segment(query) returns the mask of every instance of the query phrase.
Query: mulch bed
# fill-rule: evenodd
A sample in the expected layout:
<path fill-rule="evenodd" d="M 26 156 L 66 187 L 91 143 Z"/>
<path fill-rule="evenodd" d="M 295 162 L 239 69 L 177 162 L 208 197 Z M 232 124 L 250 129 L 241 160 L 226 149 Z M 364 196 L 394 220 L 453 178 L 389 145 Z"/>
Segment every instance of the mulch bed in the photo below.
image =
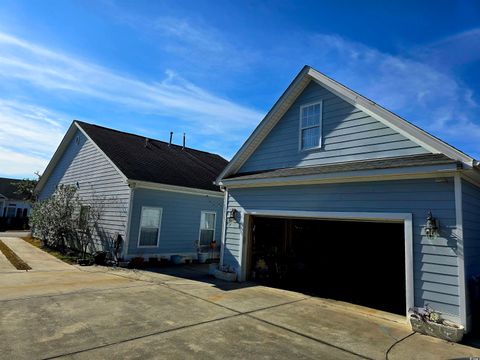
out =
<path fill-rule="evenodd" d="M 29 270 L 32 268 L 20 258 L 19 258 L 17 254 L 10 249 L 7 245 L 0 240 L 0 250 L 10 262 L 17 270 Z"/>

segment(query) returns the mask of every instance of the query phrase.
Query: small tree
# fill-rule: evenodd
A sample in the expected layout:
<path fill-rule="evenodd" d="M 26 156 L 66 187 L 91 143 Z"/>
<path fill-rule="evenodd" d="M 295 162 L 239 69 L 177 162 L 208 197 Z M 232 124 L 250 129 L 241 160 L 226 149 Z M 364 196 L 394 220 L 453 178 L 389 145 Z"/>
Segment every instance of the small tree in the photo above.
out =
<path fill-rule="evenodd" d="M 13 183 L 16 187 L 16 189 L 15 194 L 19 195 L 22 199 L 31 203 L 35 202 L 36 198 L 35 193 L 36 184 L 37 185 L 40 178 L 40 176 L 38 172 L 34 172 L 37 178 L 35 179 L 30 179 L 26 178 L 18 182 Z"/>
<path fill-rule="evenodd" d="M 108 234 L 104 233 L 100 223 L 106 206 L 120 203 L 116 198 L 96 194 L 93 187 L 84 194 L 85 198 L 80 198 L 75 186 L 60 184 L 51 197 L 34 204 L 30 221 L 35 230 L 33 234 L 43 240 L 46 245 L 53 246 L 64 252 L 68 248 L 78 251 L 82 259 L 86 258 L 88 253 L 95 253 L 94 238 L 103 242 L 103 246 L 115 260 L 115 246 L 112 246 L 114 240 Z"/>
<path fill-rule="evenodd" d="M 30 219 L 30 223 L 34 226 L 35 235 L 42 239 L 45 244 L 64 250 L 67 241 L 76 236 L 75 231 L 76 227 L 74 214 L 79 205 L 79 200 L 74 186 L 60 184 L 56 189 L 52 196 L 42 201 L 35 203 L 33 207 Z"/>

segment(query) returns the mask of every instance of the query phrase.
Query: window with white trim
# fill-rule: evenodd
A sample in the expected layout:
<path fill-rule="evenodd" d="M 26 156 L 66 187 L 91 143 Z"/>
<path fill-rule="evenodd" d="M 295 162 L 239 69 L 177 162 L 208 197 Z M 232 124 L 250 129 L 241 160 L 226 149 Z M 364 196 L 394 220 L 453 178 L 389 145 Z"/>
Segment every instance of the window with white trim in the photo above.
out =
<path fill-rule="evenodd" d="M 300 150 L 305 150 L 317 148 L 321 147 L 322 143 L 321 141 L 322 119 L 322 102 L 317 103 L 305 105 L 300 108 Z"/>
<path fill-rule="evenodd" d="M 159 207 L 142 207 L 140 225 L 139 231 L 138 246 L 141 247 L 157 247 L 160 235 L 161 222 L 163 209 Z"/>
<path fill-rule="evenodd" d="M 202 211 L 201 214 L 200 226 L 199 239 L 199 246 L 210 246 L 210 243 L 214 240 L 215 236 L 216 212 Z"/>

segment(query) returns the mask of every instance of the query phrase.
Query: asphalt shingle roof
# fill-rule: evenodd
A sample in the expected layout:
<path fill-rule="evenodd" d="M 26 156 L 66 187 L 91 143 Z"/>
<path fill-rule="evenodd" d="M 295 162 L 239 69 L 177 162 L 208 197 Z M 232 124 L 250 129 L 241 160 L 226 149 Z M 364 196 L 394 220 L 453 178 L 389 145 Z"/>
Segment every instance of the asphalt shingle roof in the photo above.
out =
<path fill-rule="evenodd" d="M 17 179 L 5 178 L 0 178 L 0 195 L 2 195 L 9 199 L 16 200 L 21 200 L 21 196 L 14 193 L 18 190 L 17 189 L 16 185 L 11 183 L 18 183 L 22 180 Z"/>
<path fill-rule="evenodd" d="M 218 186 L 213 184 L 216 178 L 226 166 L 228 161 L 218 155 L 189 148 L 182 149 L 182 146 L 167 143 L 159 140 L 149 139 L 147 146 L 145 137 L 79 121 L 75 121 L 123 173 L 128 179 L 209 190 L 220 191 Z"/>
<path fill-rule="evenodd" d="M 442 154 L 427 154 L 425 155 L 418 155 L 386 158 L 362 161 L 357 161 L 325 165 L 304 167 L 276 169 L 252 173 L 240 173 L 228 178 L 237 180 L 258 179 L 278 177 L 299 176 L 306 175 L 323 174 L 340 172 L 366 170 L 398 168 L 404 167 L 450 164 L 458 163 Z"/>

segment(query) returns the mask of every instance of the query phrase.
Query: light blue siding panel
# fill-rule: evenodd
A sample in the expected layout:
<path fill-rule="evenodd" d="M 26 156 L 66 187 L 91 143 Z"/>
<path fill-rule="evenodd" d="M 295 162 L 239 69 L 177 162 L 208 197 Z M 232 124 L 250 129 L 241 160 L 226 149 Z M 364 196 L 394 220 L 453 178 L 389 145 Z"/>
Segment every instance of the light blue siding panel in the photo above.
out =
<path fill-rule="evenodd" d="M 354 183 L 253 188 L 229 189 L 228 209 L 247 210 L 287 210 L 338 212 L 364 212 L 411 213 L 413 217 L 414 267 L 415 295 L 415 306 L 423 306 L 428 302 L 438 310 L 457 316 L 459 315 L 457 251 L 457 240 L 453 235 L 456 225 L 454 187 L 452 178 L 444 182 L 437 182 L 433 179 L 419 179 L 417 180 L 406 180 Z M 231 266 L 239 268 L 240 241 L 242 229 L 241 224 L 231 221 L 227 226 L 224 262 Z M 423 229 L 429 209 L 438 218 L 441 227 L 439 236 L 432 239 L 425 237 Z"/>
<path fill-rule="evenodd" d="M 311 82 L 291 107 L 241 168 L 239 172 L 247 172 L 289 167 L 318 165 L 332 163 L 427 153 L 429 152 L 383 124 L 330 92 L 315 82 Z M 299 151 L 299 119 L 300 105 L 323 100 L 322 148 L 305 152 Z"/>
<path fill-rule="evenodd" d="M 468 280 L 472 276 L 480 275 L 480 188 L 468 182 L 464 181 L 462 182 L 463 216 L 463 225 L 465 253 L 465 272 Z"/>
<path fill-rule="evenodd" d="M 51 195 L 59 184 L 65 184 L 78 186 L 78 194 L 82 202 L 87 204 L 94 200 L 104 202 L 102 214 L 98 230 L 95 236 L 95 244 L 97 248 L 109 246 L 112 238 L 116 233 L 121 234 L 125 240 L 127 216 L 130 193 L 130 189 L 119 173 L 91 141 L 81 132 L 77 131 L 50 175 L 39 195 L 39 199 L 43 200 Z"/>
<path fill-rule="evenodd" d="M 465 274 L 467 285 L 470 284 L 470 281 L 473 276 L 480 276 L 480 188 L 466 181 L 462 181 L 462 199 L 463 221 L 464 258 Z M 469 302 L 470 306 L 467 307 L 467 316 L 469 316 L 472 309 L 470 308 L 474 303 L 474 299 L 470 297 Z"/>
<path fill-rule="evenodd" d="M 223 198 L 204 195 L 195 195 L 183 193 L 137 188 L 134 191 L 128 254 L 130 256 L 134 256 L 171 254 L 196 253 L 196 247 L 194 243 L 198 241 L 199 235 L 201 211 L 212 211 L 216 213 L 216 220 L 215 239 L 220 246 L 221 240 L 222 217 L 223 211 Z M 142 206 L 161 207 L 163 210 L 160 237 L 158 247 L 152 248 L 137 248 L 141 211 Z"/>

